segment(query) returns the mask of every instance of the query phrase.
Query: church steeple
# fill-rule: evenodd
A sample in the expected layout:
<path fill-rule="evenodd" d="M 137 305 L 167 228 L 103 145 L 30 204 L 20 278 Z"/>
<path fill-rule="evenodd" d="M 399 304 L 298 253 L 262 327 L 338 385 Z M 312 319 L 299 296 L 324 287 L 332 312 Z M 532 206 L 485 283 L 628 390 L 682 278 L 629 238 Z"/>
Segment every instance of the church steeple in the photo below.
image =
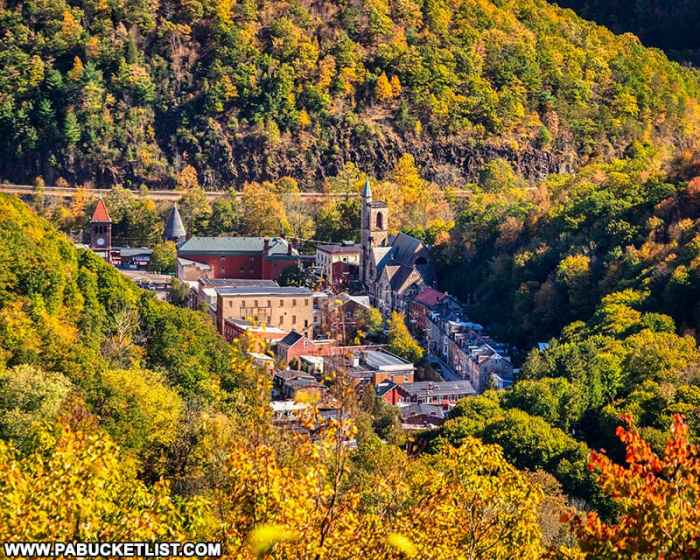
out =
<path fill-rule="evenodd" d="M 366 178 L 366 179 L 362 192 L 362 198 L 366 200 L 371 201 L 372 197 L 372 192 L 369 178 Z"/>

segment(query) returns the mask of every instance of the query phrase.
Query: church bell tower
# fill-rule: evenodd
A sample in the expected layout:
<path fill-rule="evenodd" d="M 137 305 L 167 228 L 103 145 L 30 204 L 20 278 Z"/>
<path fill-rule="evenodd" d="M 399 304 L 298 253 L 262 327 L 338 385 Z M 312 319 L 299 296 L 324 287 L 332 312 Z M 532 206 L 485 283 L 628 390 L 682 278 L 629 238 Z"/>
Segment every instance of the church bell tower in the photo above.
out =
<path fill-rule="evenodd" d="M 361 256 L 360 277 L 364 285 L 368 287 L 376 280 L 372 277 L 373 273 L 371 266 L 373 248 L 386 245 L 388 241 L 388 221 L 389 213 L 387 203 L 372 200 L 372 192 L 369 179 L 367 179 L 361 194 L 361 245 L 362 251 Z"/>

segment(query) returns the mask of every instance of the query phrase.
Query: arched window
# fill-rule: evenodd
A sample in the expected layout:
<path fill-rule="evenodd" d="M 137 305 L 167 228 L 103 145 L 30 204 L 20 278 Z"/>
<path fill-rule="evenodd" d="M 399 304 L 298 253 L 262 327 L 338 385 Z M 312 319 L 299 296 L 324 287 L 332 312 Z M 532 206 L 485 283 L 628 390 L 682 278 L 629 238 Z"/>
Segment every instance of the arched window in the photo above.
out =
<path fill-rule="evenodd" d="M 383 228 L 383 216 L 381 212 L 378 212 L 376 218 L 376 227 L 377 229 L 382 230 Z"/>

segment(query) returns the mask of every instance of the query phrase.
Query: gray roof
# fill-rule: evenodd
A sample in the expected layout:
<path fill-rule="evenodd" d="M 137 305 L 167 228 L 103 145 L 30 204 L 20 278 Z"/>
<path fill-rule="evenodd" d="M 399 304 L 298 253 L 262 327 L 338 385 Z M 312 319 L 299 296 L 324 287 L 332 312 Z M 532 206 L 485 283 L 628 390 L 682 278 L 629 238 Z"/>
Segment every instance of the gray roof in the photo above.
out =
<path fill-rule="evenodd" d="M 412 396 L 420 397 L 431 396 L 446 396 L 450 395 L 454 396 L 466 394 L 472 395 L 476 393 L 470 381 L 466 380 L 456 381 L 435 382 L 427 381 L 400 385 L 400 389 Z"/>
<path fill-rule="evenodd" d="M 131 257 L 143 255 L 147 255 L 148 256 L 152 255 L 153 251 L 152 249 L 144 248 L 132 248 L 126 247 L 124 248 L 119 248 L 120 255 L 123 257 Z"/>
<path fill-rule="evenodd" d="M 265 239 L 269 240 L 269 255 L 286 255 L 288 251 L 288 245 L 287 241 L 281 238 L 245 237 L 193 237 L 178 248 L 178 255 L 182 256 L 207 254 L 212 255 L 246 255 L 258 253 L 262 253 L 264 249 Z"/>
<path fill-rule="evenodd" d="M 164 239 L 176 241 L 186 238 L 186 231 L 176 203 L 172 208 L 167 219 L 164 232 Z"/>
<path fill-rule="evenodd" d="M 217 294 L 224 295 L 260 295 L 283 296 L 294 296 L 311 297 L 314 292 L 307 288 L 303 287 L 285 287 L 273 286 L 269 287 L 259 286 L 252 286 L 248 287 L 225 287 L 216 289 Z"/>
<path fill-rule="evenodd" d="M 215 279 L 204 277 L 200 277 L 199 281 L 204 287 L 219 288 L 225 288 L 232 287 L 230 288 L 247 287 L 279 287 L 279 284 L 275 280 L 252 279 Z"/>
<path fill-rule="evenodd" d="M 444 419 L 445 414 L 442 408 L 438 406 L 422 403 L 413 403 L 399 408 L 400 415 L 403 420 L 416 416 L 429 416 L 440 420 Z"/>
<path fill-rule="evenodd" d="M 408 369 L 412 369 L 413 365 L 410 363 L 394 355 L 387 352 L 376 350 L 371 350 L 363 352 L 363 357 L 364 361 L 369 367 L 377 369 L 384 366 L 404 366 Z"/>

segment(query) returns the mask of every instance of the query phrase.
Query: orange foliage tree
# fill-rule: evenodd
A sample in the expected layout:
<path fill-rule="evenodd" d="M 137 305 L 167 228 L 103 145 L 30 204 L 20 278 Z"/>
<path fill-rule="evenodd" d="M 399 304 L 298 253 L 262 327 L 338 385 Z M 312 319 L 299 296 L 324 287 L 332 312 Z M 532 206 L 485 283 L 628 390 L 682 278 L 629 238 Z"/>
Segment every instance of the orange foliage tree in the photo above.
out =
<path fill-rule="evenodd" d="M 622 417 L 628 427 L 618 427 L 617 435 L 626 447 L 626 466 L 617 464 L 601 453 L 592 453 L 589 468 L 598 473 L 599 486 L 612 498 L 619 509 L 619 513 L 614 523 L 606 523 L 595 513 L 573 516 L 571 522 L 578 538 L 581 551 L 586 557 L 600 559 L 615 559 L 626 558 L 675 560 L 700 557 L 700 455 L 698 447 L 689 442 L 688 428 L 681 416 L 677 414 L 674 418 L 671 436 L 661 457 L 655 454 L 628 417 Z"/>

